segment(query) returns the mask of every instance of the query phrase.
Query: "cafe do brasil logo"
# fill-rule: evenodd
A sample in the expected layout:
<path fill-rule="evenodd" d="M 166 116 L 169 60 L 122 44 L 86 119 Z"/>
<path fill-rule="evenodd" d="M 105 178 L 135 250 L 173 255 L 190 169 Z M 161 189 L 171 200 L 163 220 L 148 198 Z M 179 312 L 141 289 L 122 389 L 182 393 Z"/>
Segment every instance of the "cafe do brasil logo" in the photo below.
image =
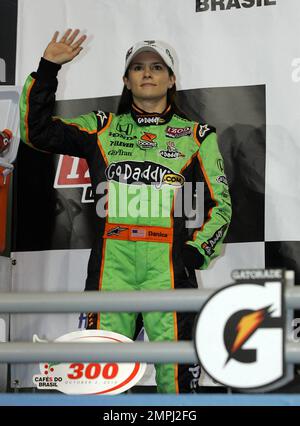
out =
<path fill-rule="evenodd" d="M 33 376 L 33 382 L 38 389 L 48 391 L 52 390 L 59 391 L 65 394 L 108 395 L 115 395 L 126 391 L 136 384 L 144 375 L 146 368 L 146 364 L 137 362 L 133 363 L 119 363 L 113 362 L 109 363 L 99 363 L 93 362 L 89 363 L 75 362 L 62 363 L 56 362 L 44 362 L 39 365 L 41 374 Z M 56 339 L 55 342 L 89 343 L 93 342 L 98 343 L 135 343 L 130 339 L 117 333 L 108 331 L 92 330 L 83 330 L 66 334 Z M 34 341 L 38 343 L 43 342 L 34 336 Z"/>

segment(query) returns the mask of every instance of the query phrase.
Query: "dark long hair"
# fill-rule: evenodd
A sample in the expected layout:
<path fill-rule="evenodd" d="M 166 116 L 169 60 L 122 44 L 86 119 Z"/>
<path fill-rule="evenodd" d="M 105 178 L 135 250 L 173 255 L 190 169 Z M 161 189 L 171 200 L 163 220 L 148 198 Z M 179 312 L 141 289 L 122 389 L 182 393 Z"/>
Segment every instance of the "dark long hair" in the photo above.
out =
<path fill-rule="evenodd" d="M 117 111 L 117 115 L 125 114 L 130 112 L 132 103 L 133 103 L 133 98 L 131 90 L 127 89 L 126 85 L 124 85 L 123 89 L 118 106 Z M 177 99 L 177 93 L 176 84 L 174 83 L 173 87 L 167 90 L 167 105 L 171 105 L 174 112 L 175 113 L 185 118 L 187 118 L 183 111 L 179 108 L 176 101 Z M 170 67 L 167 67 L 169 76 L 173 76 L 174 74 Z M 128 73 L 129 69 L 127 69 L 124 76 L 128 78 Z"/>

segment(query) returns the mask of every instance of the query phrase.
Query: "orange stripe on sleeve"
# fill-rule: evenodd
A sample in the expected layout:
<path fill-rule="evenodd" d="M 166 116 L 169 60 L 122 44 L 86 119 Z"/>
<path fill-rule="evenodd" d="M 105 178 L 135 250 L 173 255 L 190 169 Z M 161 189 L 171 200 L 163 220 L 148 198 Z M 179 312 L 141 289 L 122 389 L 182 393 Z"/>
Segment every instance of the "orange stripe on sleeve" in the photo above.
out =
<path fill-rule="evenodd" d="M 55 121 L 59 120 L 68 125 L 73 126 L 77 128 L 81 131 L 83 131 L 89 134 L 93 134 L 97 133 L 97 130 L 89 131 L 88 129 L 81 127 L 77 124 L 75 123 L 71 123 L 67 122 L 62 119 L 58 117 L 52 117 L 53 121 Z"/>
<path fill-rule="evenodd" d="M 110 114 L 107 123 L 98 133 L 98 138 L 97 143 L 101 152 L 103 158 L 106 164 L 107 167 L 109 163 L 103 148 L 102 145 L 101 141 L 99 136 L 110 126 L 112 119 L 112 114 Z"/>
<path fill-rule="evenodd" d="M 194 139 L 195 141 L 199 147 L 199 149 L 201 145 L 197 137 L 197 136 L 196 132 L 197 134 L 198 123 L 196 123 L 194 127 L 193 134 Z"/>

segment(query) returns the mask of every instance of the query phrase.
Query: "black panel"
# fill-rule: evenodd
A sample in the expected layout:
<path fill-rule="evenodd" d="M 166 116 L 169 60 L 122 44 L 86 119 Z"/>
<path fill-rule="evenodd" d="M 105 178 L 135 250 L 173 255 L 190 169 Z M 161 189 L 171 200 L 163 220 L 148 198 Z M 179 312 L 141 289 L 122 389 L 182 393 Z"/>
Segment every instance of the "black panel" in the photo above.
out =
<path fill-rule="evenodd" d="M 16 51 L 17 18 L 17 0 L 0 0 L 0 17 L 1 17 L 0 34 L 0 84 L 5 85 L 15 85 L 15 73 Z"/>

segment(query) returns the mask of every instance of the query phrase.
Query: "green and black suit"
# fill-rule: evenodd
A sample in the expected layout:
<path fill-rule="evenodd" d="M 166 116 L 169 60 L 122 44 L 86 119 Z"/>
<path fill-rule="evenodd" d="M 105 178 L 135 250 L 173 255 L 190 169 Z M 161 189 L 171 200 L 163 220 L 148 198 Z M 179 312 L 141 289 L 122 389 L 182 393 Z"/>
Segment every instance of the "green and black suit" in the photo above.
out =
<path fill-rule="evenodd" d="M 130 113 L 121 115 L 100 111 L 94 112 L 71 119 L 64 119 L 52 116 L 57 85 L 56 76 L 60 66 L 42 59 L 37 72 L 32 73 L 26 80 L 20 103 L 22 140 L 32 147 L 48 152 L 85 158 L 88 164 L 97 208 L 108 207 L 108 215 L 100 217 L 95 241 L 89 258 L 86 290 L 116 291 L 165 290 L 196 288 L 196 281 L 189 278 L 188 268 L 206 269 L 213 258 L 219 255 L 231 216 L 231 203 L 214 127 L 188 120 L 175 113 L 170 105 L 162 114 L 148 114 L 133 106 Z M 150 341 L 192 340 L 194 313 L 143 313 L 144 325 Z M 155 366 L 158 391 L 172 393 L 197 391 L 200 368 L 194 365 L 159 364 Z M 196 182 L 204 182 L 204 222 L 190 233 L 186 223 L 188 219 L 184 207 L 182 215 L 176 213 L 177 207 L 183 203 L 184 197 L 178 192 L 192 182 L 195 187 Z M 90 313 L 88 327 L 114 331 L 132 338 L 135 331 L 136 313 Z M 104 181 L 107 189 L 104 196 L 101 185 Z"/>

